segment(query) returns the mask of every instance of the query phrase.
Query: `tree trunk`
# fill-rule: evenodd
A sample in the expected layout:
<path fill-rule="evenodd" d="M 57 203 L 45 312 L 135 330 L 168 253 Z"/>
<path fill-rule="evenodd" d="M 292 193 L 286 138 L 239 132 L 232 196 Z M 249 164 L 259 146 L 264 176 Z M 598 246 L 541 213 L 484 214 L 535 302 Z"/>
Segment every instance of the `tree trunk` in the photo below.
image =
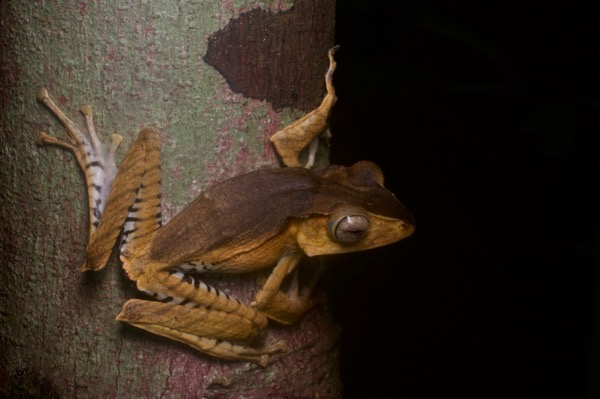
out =
<path fill-rule="evenodd" d="M 115 0 L 98 2 L 0 2 L 1 112 L 0 116 L 1 202 L 0 281 L 1 341 L 0 396 L 13 397 L 143 398 L 340 397 L 338 331 L 324 307 L 313 308 L 296 326 L 286 327 L 272 323 L 266 342 L 285 338 L 290 349 L 286 354 L 273 356 L 267 368 L 248 363 L 223 361 L 115 321 L 124 301 L 139 294 L 120 268 L 115 255 L 103 271 L 80 273 L 87 237 L 87 202 L 83 178 L 71 153 L 52 147 L 37 147 L 35 143 L 40 129 L 59 136 L 63 129 L 46 108 L 35 100 L 40 87 L 46 87 L 69 117 L 81 125 L 80 105 L 93 105 L 96 127 L 104 140 L 115 130 L 125 138 L 121 148 L 127 148 L 142 125 L 161 126 L 163 214 L 167 220 L 211 184 L 259 167 L 278 167 L 268 136 L 319 103 L 324 93 L 323 77 L 327 67 L 326 50 L 333 45 L 334 0 L 223 2 L 219 0 L 164 2 Z M 219 280 L 219 288 L 249 302 L 258 288 L 257 275 Z"/>

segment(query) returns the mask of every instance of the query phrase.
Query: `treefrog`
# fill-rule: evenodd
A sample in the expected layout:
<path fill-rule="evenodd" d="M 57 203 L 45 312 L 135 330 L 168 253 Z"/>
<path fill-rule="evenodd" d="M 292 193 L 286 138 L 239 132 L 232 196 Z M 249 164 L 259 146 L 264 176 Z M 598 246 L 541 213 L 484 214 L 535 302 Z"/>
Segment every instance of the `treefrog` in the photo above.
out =
<path fill-rule="evenodd" d="M 83 270 L 98 271 L 104 267 L 120 234 L 120 259 L 127 275 L 148 298 L 129 299 L 116 319 L 159 335 L 187 344 L 204 353 L 224 359 L 247 361 L 266 366 L 270 355 L 287 351 L 286 343 L 282 341 L 266 344 L 260 340 L 268 327 L 268 319 L 291 325 L 314 304 L 310 295 L 318 276 L 300 290 L 298 280 L 298 266 L 301 258 L 370 249 L 402 240 L 414 233 L 413 215 L 383 186 L 383 174 L 375 164 L 364 160 L 349 167 L 329 166 L 319 170 L 310 169 L 319 137 L 326 131 L 328 118 L 336 99 L 332 78 L 335 67 L 334 48 L 329 51 L 329 68 L 325 76 L 327 94 L 319 107 L 274 135 L 272 140 L 286 167 L 259 170 L 235 177 L 208 189 L 163 227 L 161 219 L 160 163 L 160 133 L 152 127 L 143 127 L 117 170 L 114 157 L 122 137 L 114 134 L 109 146 L 100 142 L 95 130 L 90 106 L 81 107 L 88 132 L 83 131 L 58 108 L 44 88 L 38 97 L 56 116 L 66 128 L 67 138 L 62 140 L 41 132 L 38 143 L 58 145 L 73 152 L 86 178 L 90 214 L 89 237 Z M 248 305 L 200 280 L 203 273 L 243 273 L 271 267 L 271 273 Z M 308 167 L 300 167 L 299 152 L 309 147 Z M 280 288 L 287 275 L 292 280 L 286 292 Z"/>

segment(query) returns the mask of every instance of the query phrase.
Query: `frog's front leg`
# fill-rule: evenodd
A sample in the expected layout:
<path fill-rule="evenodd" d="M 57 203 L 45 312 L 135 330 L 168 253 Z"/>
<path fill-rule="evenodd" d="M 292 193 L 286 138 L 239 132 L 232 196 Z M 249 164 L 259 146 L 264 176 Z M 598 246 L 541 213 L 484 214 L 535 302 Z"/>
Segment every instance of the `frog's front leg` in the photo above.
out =
<path fill-rule="evenodd" d="M 320 265 L 307 284 L 301 290 L 299 280 L 299 269 L 297 266 L 304 256 L 299 248 L 289 248 L 283 254 L 258 293 L 251 305 L 272 319 L 287 325 L 293 324 L 309 309 L 317 302 L 312 297 L 312 291 L 319 279 L 323 271 L 322 265 Z M 284 281 L 289 275 L 291 279 L 288 289 L 285 292 L 280 289 Z"/>
<path fill-rule="evenodd" d="M 329 60 L 329 68 L 325 76 L 327 93 L 325 97 L 317 108 L 273 135 L 270 139 L 286 166 L 301 166 L 299 155 L 304 148 L 308 147 L 308 160 L 304 167 L 309 168 L 313 166 L 320 136 L 327 140 L 330 136 L 327 130 L 329 116 L 334 105 L 337 99 L 333 83 L 333 76 L 336 66 L 334 55 L 339 46 L 335 46 L 329 50 L 328 54 Z"/>

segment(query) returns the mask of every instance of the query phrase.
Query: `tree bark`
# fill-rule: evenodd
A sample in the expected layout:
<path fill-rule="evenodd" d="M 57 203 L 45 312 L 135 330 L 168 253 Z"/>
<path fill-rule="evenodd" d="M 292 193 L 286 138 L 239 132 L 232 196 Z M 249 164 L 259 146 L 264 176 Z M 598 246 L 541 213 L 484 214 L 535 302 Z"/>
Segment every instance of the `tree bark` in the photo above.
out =
<path fill-rule="evenodd" d="M 285 354 L 273 356 L 269 367 L 218 360 L 173 342 L 121 324 L 114 320 L 125 300 L 139 295 L 121 269 L 115 255 L 103 271 L 80 273 L 87 237 L 87 202 L 83 178 L 72 155 L 57 148 L 35 146 L 40 129 L 58 136 L 62 130 L 57 120 L 35 99 L 40 87 L 46 87 L 69 117 L 83 126 L 78 108 L 87 103 L 93 106 L 96 127 L 105 141 L 113 130 L 124 136 L 121 155 L 144 124 L 152 124 L 162 129 L 162 167 L 163 211 L 167 221 L 209 185 L 260 167 L 278 167 L 268 136 L 319 103 L 324 93 L 323 76 L 327 68 L 326 50 L 333 45 L 334 0 L 224 2 L 217 0 L 164 2 L 110 1 L 94 2 L 0 2 L 1 103 L 0 126 L 1 153 L 0 328 L 0 395 L 7 397 L 147 398 L 340 397 L 338 330 L 323 306 L 313 309 L 295 327 L 272 325 L 266 340 L 286 339 L 291 350 Z M 249 302 L 259 286 L 257 275 L 218 280 L 219 288 Z"/>

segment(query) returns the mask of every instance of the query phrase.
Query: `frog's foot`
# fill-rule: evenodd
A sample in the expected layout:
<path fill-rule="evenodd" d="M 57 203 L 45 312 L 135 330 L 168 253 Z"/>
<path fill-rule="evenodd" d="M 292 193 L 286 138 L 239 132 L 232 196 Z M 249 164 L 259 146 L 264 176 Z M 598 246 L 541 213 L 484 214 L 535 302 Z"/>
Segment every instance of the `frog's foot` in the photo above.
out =
<path fill-rule="evenodd" d="M 106 203 L 109 191 L 117 171 L 115 160 L 116 150 L 123 138 L 117 134 L 113 134 L 109 145 L 102 144 L 97 137 L 93 122 L 92 106 L 86 105 L 80 108 L 85 120 L 87 131 L 87 135 L 61 111 L 51 98 L 47 90 L 43 87 L 38 94 L 38 99 L 45 104 L 60 121 L 66 129 L 66 138 L 62 140 L 51 136 L 44 132 L 39 133 L 38 145 L 56 145 L 64 148 L 74 153 L 81 169 L 85 175 L 88 192 L 90 219 L 90 238 L 98 224 Z"/>
<path fill-rule="evenodd" d="M 308 146 L 308 159 L 305 167 L 310 169 L 313 165 L 320 138 L 328 140 L 329 136 L 327 129 L 329 116 L 334 105 L 337 99 L 332 80 L 336 65 L 334 54 L 340 46 L 336 46 L 328 51 L 329 63 L 329 68 L 325 76 L 325 80 L 327 93 L 319 107 L 276 133 L 270 139 L 281 158 L 283 163 L 287 166 L 302 166 L 299 157 L 301 152 Z"/>

